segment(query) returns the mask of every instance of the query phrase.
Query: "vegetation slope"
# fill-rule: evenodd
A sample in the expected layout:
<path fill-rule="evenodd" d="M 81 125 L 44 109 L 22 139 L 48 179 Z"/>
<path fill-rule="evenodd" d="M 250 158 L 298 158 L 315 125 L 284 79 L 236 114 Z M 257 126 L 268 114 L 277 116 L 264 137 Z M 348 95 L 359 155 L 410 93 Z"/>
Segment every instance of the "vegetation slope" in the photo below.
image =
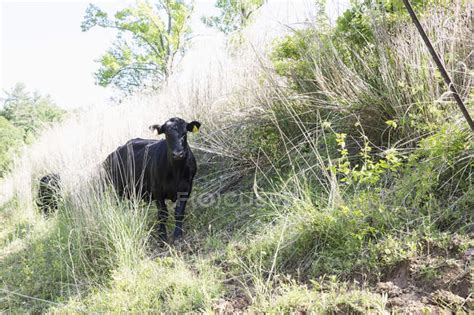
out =
<path fill-rule="evenodd" d="M 332 26 L 322 13 L 313 24 L 279 39 L 261 51 L 244 42 L 232 48 L 239 50 L 186 84 L 174 85 L 173 79 L 157 94 L 133 97 L 116 108 L 95 110 L 72 118 L 46 132 L 25 151 L 12 173 L 2 183 L 0 250 L 0 310 L 16 312 L 85 313 L 129 312 L 247 312 L 380 313 L 467 312 L 473 308 L 472 265 L 473 248 L 474 168 L 473 135 L 452 100 L 421 39 L 396 1 L 380 7 L 365 3 L 352 6 Z M 153 230 L 156 223 L 156 208 L 136 200 L 122 201 L 110 190 L 101 190 L 100 163 L 109 152 L 131 137 L 151 137 L 145 127 L 175 115 L 202 121 L 201 133 L 190 138 L 200 167 L 185 221 L 186 238 L 164 247 L 158 246 Z M 461 1 L 418 4 L 421 19 L 469 109 L 474 112 L 472 82 L 474 37 L 471 5 Z M 57 214 L 45 219 L 35 207 L 36 178 L 50 171 L 59 172 L 63 180 L 62 200 Z"/>

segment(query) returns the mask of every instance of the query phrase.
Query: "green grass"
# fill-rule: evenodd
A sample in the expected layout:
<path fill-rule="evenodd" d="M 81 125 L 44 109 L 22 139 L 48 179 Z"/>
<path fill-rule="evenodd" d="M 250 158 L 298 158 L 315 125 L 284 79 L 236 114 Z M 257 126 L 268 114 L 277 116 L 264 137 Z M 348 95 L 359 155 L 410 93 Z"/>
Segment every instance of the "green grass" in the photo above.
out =
<path fill-rule="evenodd" d="M 85 152 L 71 158 L 67 150 L 54 150 L 52 157 L 29 151 L 13 174 L 14 194 L 0 209 L 0 311 L 19 313 L 100 313 L 149 312 L 170 313 L 236 311 L 279 313 L 309 312 L 316 313 L 389 313 L 391 309 L 388 296 L 377 292 L 374 286 L 402 264 L 436 255 L 432 261 L 456 260 L 472 248 L 474 185 L 474 138 L 452 103 L 444 101 L 444 91 L 428 64 L 429 57 L 410 27 L 389 41 L 381 37 L 388 28 L 373 21 L 374 38 L 379 38 L 364 52 L 376 54 L 369 60 L 348 58 L 335 38 L 310 30 L 303 44 L 300 37 L 292 37 L 277 57 L 276 69 L 252 69 L 254 77 L 245 87 L 231 86 L 237 91 L 225 100 L 225 108 L 208 115 L 196 108 L 193 116 L 202 116 L 203 133 L 193 139 L 199 170 L 185 220 L 185 239 L 168 246 L 159 246 L 156 239 L 156 207 L 136 200 L 121 200 L 109 189 L 104 189 L 97 172 L 66 172 L 71 165 L 89 166 L 102 158 L 105 150 L 129 135 L 106 130 L 95 148 L 89 141 L 70 144 L 72 152 Z M 33 178 L 49 168 L 52 160 L 67 174 L 63 178 L 63 196 L 58 212 L 47 219 L 41 217 L 35 207 Z M 444 21 L 459 32 L 454 44 L 439 43 L 442 54 L 464 61 L 468 40 L 464 14 L 452 16 L 452 8 L 443 12 L 441 8 L 425 15 L 430 29 Z M 442 269 L 426 264 L 419 266 L 419 278 L 429 282 L 441 277 Z M 206 86 L 206 95 L 194 94 L 198 104 L 213 104 L 221 99 Z M 446 27 L 433 30 L 434 37 L 452 40 Z M 470 80 L 460 80 L 465 73 L 458 72 L 457 82 L 465 91 Z M 389 58 L 384 67 L 374 67 L 373 63 L 381 62 Z M 407 88 L 408 82 L 419 82 L 420 87 Z M 274 70 L 287 77 L 287 83 L 275 74 Z M 203 202 L 204 197 L 216 198 L 212 203 Z M 414 42 L 412 49 L 407 50 L 406 42 Z M 222 82 L 210 82 L 219 88 Z M 120 115 L 121 108 L 111 114 Z"/>
<path fill-rule="evenodd" d="M 256 311 L 264 310 L 268 312 L 276 314 L 287 313 L 304 312 L 324 314 L 339 313 L 364 314 L 388 314 L 386 303 L 386 297 L 365 290 L 352 287 L 345 283 L 332 281 L 327 282 L 323 285 L 317 282 L 311 283 L 311 290 L 308 286 L 304 286 L 293 284 L 281 284 L 274 295 L 252 307 Z"/>
<path fill-rule="evenodd" d="M 146 259 L 139 262 L 132 267 L 125 267 L 119 268 L 112 273 L 110 282 L 106 286 L 95 289 L 84 299 L 75 298 L 69 301 L 67 305 L 53 309 L 51 313 L 67 313 L 79 310 L 90 313 L 116 313 L 167 312 L 177 313 L 211 311 L 212 302 L 222 295 L 223 289 L 221 283 L 221 276 L 219 270 L 214 270 L 208 265 L 198 262 L 193 266 L 197 270 L 191 270 L 184 261 L 177 257 L 173 258 L 168 257 L 160 259 L 152 260 Z"/>

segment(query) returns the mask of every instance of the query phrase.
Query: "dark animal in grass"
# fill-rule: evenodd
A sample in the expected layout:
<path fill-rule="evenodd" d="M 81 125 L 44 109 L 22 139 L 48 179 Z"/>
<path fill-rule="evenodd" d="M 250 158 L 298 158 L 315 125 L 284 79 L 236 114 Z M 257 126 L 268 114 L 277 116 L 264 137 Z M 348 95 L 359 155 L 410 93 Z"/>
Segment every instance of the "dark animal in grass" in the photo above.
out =
<path fill-rule="evenodd" d="M 60 198 L 60 184 L 61 180 L 59 175 L 55 173 L 50 173 L 40 178 L 39 183 L 38 193 L 37 200 L 37 205 L 43 214 L 47 216 L 58 209 L 58 205 Z"/>
<path fill-rule="evenodd" d="M 166 198 L 176 203 L 175 214 L 175 229 L 173 235 L 176 240 L 183 235 L 183 221 L 186 204 L 192 190 L 193 181 L 197 168 L 196 161 L 187 141 L 187 132 L 197 132 L 201 124 L 195 120 L 189 123 L 180 118 L 171 118 L 163 124 L 150 126 L 151 130 L 165 135 L 165 140 L 155 140 L 136 138 L 119 147 L 106 158 L 104 166 L 108 178 L 117 192 L 119 196 L 129 198 L 139 198 L 149 202 L 153 201 L 157 203 L 159 224 L 158 232 L 161 240 L 167 241 L 167 234 L 165 225 L 168 213 L 165 202 Z"/>

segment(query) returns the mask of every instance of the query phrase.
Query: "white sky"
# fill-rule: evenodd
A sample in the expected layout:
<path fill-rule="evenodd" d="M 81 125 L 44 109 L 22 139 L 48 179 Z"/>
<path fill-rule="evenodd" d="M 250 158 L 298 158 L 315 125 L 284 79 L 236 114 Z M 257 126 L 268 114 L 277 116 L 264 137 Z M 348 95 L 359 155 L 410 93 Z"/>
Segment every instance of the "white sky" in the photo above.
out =
<path fill-rule="evenodd" d="M 91 2 L 112 13 L 135 1 L 102 0 L 98 1 L 22 1 L 0 0 L 0 90 L 10 89 L 18 82 L 24 82 L 29 90 L 37 90 L 43 94 L 50 94 L 57 104 L 66 108 L 104 104 L 112 94 L 112 90 L 95 85 L 94 73 L 99 66 L 95 61 L 104 53 L 114 39 L 115 33 L 110 30 L 94 28 L 84 34 L 80 28 L 88 3 Z M 289 24 L 305 20 L 312 0 L 270 0 L 264 11 L 263 19 L 284 24 Z M 207 54 L 213 54 L 208 50 L 216 45 L 206 45 L 210 41 L 220 41 L 223 37 L 200 23 L 200 16 L 214 14 L 214 1 L 195 1 L 195 13 L 192 23 L 192 28 L 196 35 L 195 44 L 202 49 L 208 49 Z M 343 0 L 340 4 L 331 3 L 328 10 L 330 15 L 334 16 L 341 13 L 347 2 Z M 194 60 L 185 64 L 191 64 L 199 60 Z M 200 56 L 194 52 L 193 56 Z"/>

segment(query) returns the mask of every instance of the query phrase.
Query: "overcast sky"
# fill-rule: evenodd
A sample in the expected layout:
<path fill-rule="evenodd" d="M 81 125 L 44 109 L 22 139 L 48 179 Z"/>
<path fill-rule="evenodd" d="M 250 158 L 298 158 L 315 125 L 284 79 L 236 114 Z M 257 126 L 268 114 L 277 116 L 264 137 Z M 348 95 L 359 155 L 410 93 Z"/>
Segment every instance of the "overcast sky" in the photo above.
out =
<path fill-rule="evenodd" d="M 96 28 L 84 33 L 79 29 L 89 2 L 91 2 L 112 13 L 135 1 L 48 1 L 18 1 L 0 0 L 1 37 L 0 42 L 0 90 L 10 89 L 17 82 L 24 82 L 29 90 L 37 90 L 43 94 L 50 94 L 57 104 L 65 108 L 104 104 L 112 94 L 111 90 L 96 85 L 93 74 L 99 66 L 95 61 L 103 54 L 113 41 L 115 35 L 114 31 Z M 264 16 L 264 20 L 282 23 L 295 23 L 306 18 L 305 14 L 310 6 L 311 0 L 270 0 Z M 191 25 L 196 35 L 196 45 L 206 50 L 205 42 L 221 40 L 221 36 L 201 23 L 200 16 L 215 13 L 214 1 L 195 1 L 195 14 Z M 331 15 L 338 15 L 346 5 L 344 1 L 331 3 L 329 10 Z"/>

